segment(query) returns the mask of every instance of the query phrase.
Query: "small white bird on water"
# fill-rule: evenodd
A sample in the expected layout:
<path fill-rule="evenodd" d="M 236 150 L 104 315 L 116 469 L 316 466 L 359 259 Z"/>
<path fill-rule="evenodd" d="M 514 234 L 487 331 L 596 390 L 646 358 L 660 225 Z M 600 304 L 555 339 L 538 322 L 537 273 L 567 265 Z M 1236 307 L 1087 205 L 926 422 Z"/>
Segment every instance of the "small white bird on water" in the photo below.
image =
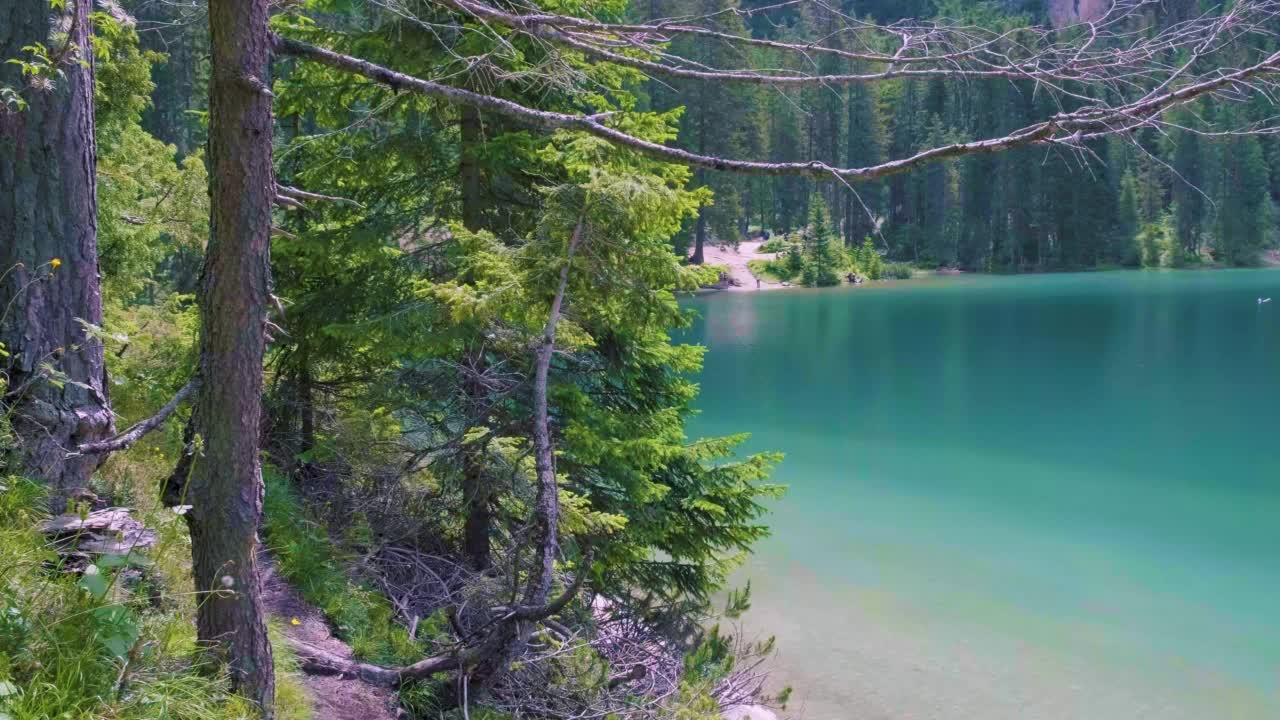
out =
<path fill-rule="evenodd" d="M 1256 302 L 1260 305 L 1267 303 L 1270 303 L 1272 299 L 1269 297 L 1265 298 L 1258 298 Z"/>

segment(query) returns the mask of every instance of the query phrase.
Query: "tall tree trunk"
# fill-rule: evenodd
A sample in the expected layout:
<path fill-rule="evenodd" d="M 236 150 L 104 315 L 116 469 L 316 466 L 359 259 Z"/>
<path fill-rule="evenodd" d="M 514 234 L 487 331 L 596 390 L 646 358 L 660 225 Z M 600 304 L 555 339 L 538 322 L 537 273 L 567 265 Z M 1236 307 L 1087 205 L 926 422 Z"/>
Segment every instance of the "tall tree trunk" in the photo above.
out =
<path fill-rule="evenodd" d="M 185 157 L 198 149 L 197 125 L 193 121 L 193 110 L 204 109 L 194 105 L 199 99 L 198 76 L 201 66 L 199 59 L 207 53 L 207 27 L 197 22 L 189 22 L 184 16 L 190 9 L 171 2 L 141 2 L 129 4 L 140 24 L 149 30 L 138 34 L 143 49 L 164 53 L 168 59 L 152 68 L 152 79 L 156 86 L 151 93 L 152 105 L 143 113 L 142 124 L 145 130 L 165 143 L 175 145 L 180 156 Z"/>
<path fill-rule="evenodd" d="M 463 489 L 466 517 L 464 525 L 464 553 L 473 568 L 479 571 L 487 570 L 491 565 L 491 553 L 492 513 L 490 508 L 492 491 L 485 469 L 483 453 L 484 441 L 462 444 Z M 486 426 L 487 394 L 480 377 L 485 368 L 485 356 L 483 350 L 476 349 L 470 352 L 463 382 L 469 429 Z"/>
<path fill-rule="evenodd" d="M 464 553 L 474 570 L 487 570 L 491 564 L 491 491 L 484 469 L 483 442 L 463 443 L 461 454 L 463 474 L 463 491 L 466 517 L 464 525 Z M 468 230 L 475 232 L 485 228 L 483 171 L 478 159 L 483 141 L 482 117 L 477 109 L 465 105 L 461 110 L 460 127 L 461 150 L 459 168 L 463 223 Z M 487 395 L 481 378 L 486 368 L 484 348 L 470 348 L 467 354 L 463 382 L 469 428 L 483 426 Z"/>
<path fill-rule="evenodd" d="M 844 210 L 843 214 L 844 218 L 843 232 L 844 242 L 846 246 L 852 248 L 859 244 L 856 239 L 856 229 L 855 200 L 851 191 L 846 189 L 844 195 Z"/>
<path fill-rule="evenodd" d="M 316 449 L 316 408 L 314 379 L 308 345 L 304 345 L 299 349 L 301 353 L 297 380 L 296 399 L 300 431 L 297 441 L 295 453 L 290 458 L 290 465 L 294 465 L 294 479 L 302 493 L 307 494 L 318 476 L 317 467 L 311 458 L 311 453 Z M 264 446 L 270 437 L 271 430 L 268 426 L 263 438 Z M 295 460 L 300 456 L 307 458 L 299 463 Z"/>
<path fill-rule="evenodd" d="M 695 229 L 695 242 L 694 251 L 689 262 L 699 266 L 705 262 L 704 248 L 707 237 L 707 206 L 703 206 L 699 208 Z M 705 155 L 707 151 L 707 113 L 706 100 L 709 89 L 704 85 L 698 95 L 699 99 L 698 108 L 698 152 Z M 699 170 L 696 175 L 696 181 L 699 186 L 706 186 L 708 179 L 704 171 Z"/>
<path fill-rule="evenodd" d="M 79 444 L 107 437 L 112 432 L 102 343 L 87 333 L 82 321 L 98 326 L 102 321 L 96 228 L 93 54 L 89 47 L 91 0 L 70 0 L 65 7 L 71 22 L 69 38 L 54 41 L 50 0 L 13 0 L 0 10 L 0 84 L 19 89 L 29 105 L 23 110 L 0 107 L 0 282 L 0 339 L 10 356 L 0 358 L 0 371 L 7 379 L 2 411 L 10 412 L 26 472 L 52 485 L 55 505 L 68 488 L 85 485 L 101 459 L 97 456 L 66 458 Z M 21 75 L 19 67 L 4 60 L 32 59 L 22 48 L 39 43 L 51 49 L 61 74 L 52 79 L 52 89 L 40 89 Z"/>
<path fill-rule="evenodd" d="M 298 398 L 301 435 L 298 450 L 304 454 L 309 453 L 316 448 L 316 423 L 314 383 L 311 368 L 309 353 L 304 350 L 298 382 Z"/>
<path fill-rule="evenodd" d="M 694 251 L 690 259 L 690 263 L 697 265 L 703 264 L 705 260 L 704 247 L 707 236 L 707 223 L 706 214 L 707 210 L 704 205 L 699 211 L 695 226 L 695 246 Z"/>
<path fill-rule="evenodd" d="M 482 119 L 479 109 L 465 105 L 461 108 L 459 125 L 461 145 L 459 176 L 462 195 L 463 224 L 469 230 L 476 231 L 484 227 L 484 195 L 482 170 L 479 161 L 479 155 L 482 151 L 483 137 Z"/>
<path fill-rule="evenodd" d="M 586 220 L 585 211 L 572 232 L 564 265 L 561 269 L 558 287 L 545 324 L 542 342 L 537 351 L 533 390 L 535 467 L 538 481 L 533 524 L 539 552 L 539 564 L 531 571 L 526 596 L 526 605 L 536 606 L 547 602 L 558 549 L 559 501 L 555 464 L 554 446 L 551 437 L 548 404 L 549 369 L 553 357 L 558 323 L 561 316 L 574 256 L 582 240 Z"/>
<path fill-rule="evenodd" d="M 272 718 L 274 695 L 272 655 L 264 619 L 256 561 L 257 529 L 261 513 L 263 488 L 259 458 L 259 428 L 262 409 L 263 361 L 270 278 L 269 244 L 274 196 L 271 97 L 268 92 L 270 55 L 266 0 L 211 0 L 208 5 L 213 69 L 210 88 L 209 154 L 211 195 L 211 236 L 206 253 L 199 298 L 201 319 L 200 366 L 203 381 L 193 409 L 194 427 L 199 436 L 185 493 L 192 544 L 194 582 L 200 597 L 197 618 L 198 640 L 228 664 L 235 691 L 260 705 L 265 718 Z"/>

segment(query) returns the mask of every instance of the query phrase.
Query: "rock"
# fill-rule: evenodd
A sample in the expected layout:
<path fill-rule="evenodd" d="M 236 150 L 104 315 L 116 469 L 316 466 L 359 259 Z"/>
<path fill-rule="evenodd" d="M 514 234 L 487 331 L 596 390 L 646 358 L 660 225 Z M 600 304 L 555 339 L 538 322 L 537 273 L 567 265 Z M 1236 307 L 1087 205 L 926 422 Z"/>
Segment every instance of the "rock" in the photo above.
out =
<path fill-rule="evenodd" d="M 125 528 L 131 524 L 141 526 L 131 518 L 131 508 L 110 508 L 90 513 L 83 518 L 77 515 L 69 514 L 60 515 L 46 522 L 42 528 L 44 533 L 50 535 L 58 535 L 107 531 Z"/>
<path fill-rule="evenodd" d="M 42 532 L 49 537 L 51 543 L 62 555 L 84 558 L 96 555 L 126 555 L 132 551 L 153 545 L 156 540 L 155 532 L 147 528 L 131 516 L 129 508 L 108 508 L 90 513 L 84 516 L 66 514 L 52 518 L 42 526 Z"/>

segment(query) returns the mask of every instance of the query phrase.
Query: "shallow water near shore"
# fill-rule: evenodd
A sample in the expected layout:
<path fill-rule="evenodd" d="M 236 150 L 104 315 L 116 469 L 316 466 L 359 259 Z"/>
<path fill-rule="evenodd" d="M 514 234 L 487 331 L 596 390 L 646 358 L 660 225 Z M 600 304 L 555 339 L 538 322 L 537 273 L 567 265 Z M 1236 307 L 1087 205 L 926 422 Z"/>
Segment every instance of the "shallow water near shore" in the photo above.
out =
<path fill-rule="evenodd" d="M 1010 277 L 966 276 L 843 290 L 721 294 L 687 301 L 702 316 L 684 339 L 708 345 L 694 437 L 752 431 L 749 447 L 787 453 L 776 479 L 791 486 L 768 518 L 774 532 L 735 579 L 752 581 L 754 603 L 744 630 L 778 635 L 777 680 L 797 688 L 788 715 L 817 719 L 1089 720 L 1272 720 L 1280 716 L 1280 270 L 1125 272 Z"/>

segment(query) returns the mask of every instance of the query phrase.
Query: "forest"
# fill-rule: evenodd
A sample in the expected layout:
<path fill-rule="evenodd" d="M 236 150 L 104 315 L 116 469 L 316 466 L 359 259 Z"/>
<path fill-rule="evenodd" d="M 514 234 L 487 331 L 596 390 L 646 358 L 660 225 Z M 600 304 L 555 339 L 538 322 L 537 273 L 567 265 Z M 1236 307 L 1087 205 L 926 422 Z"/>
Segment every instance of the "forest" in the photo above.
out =
<path fill-rule="evenodd" d="M 765 682 L 773 641 L 734 629 L 752 596 L 729 575 L 768 530 L 767 509 L 785 490 L 769 478 L 782 455 L 741 451 L 746 435 L 691 437 L 703 348 L 678 340 L 692 318 L 680 298 L 718 280 L 704 248 L 768 234 L 796 242 L 796 273 L 808 285 L 834 284 L 838 267 L 1019 272 L 1098 268 L 1256 265 L 1275 244 L 1271 207 L 1280 197 L 1280 144 L 1270 126 L 1280 65 L 1280 4 L 1269 0 L 1121 0 L 1080 16 L 1079 3 L 952 0 L 577 0 L 534 3 L 479 0 L 0 0 L 0 597 L 0 717 L 203 718 L 409 717 L 712 718 L 737 707 L 786 707 L 788 693 Z"/>
<path fill-rule="evenodd" d="M 791 177 L 745 179 L 728 173 L 705 172 L 699 179 L 717 197 L 679 237 L 678 247 L 732 241 L 760 228 L 783 236 L 811 224 L 810 199 L 820 195 L 846 248 L 856 248 L 870 237 L 887 260 L 988 272 L 1016 272 L 1124 266 L 1175 267 L 1215 261 L 1230 265 L 1256 264 L 1260 251 L 1276 243 L 1269 213 L 1280 192 L 1280 148 L 1273 133 L 1206 136 L 1195 127 L 1203 122 L 1224 130 L 1266 124 L 1275 110 L 1270 100 L 1258 95 L 1248 102 L 1194 102 L 1175 109 L 1164 127 L 1142 127 L 1123 137 L 1097 138 L 1071 154 L 1030 147 L 956 161 L 852 187 Z M 706 154 L 790 161 L 817 160 L 836 167 L 866 167 L 944 145 L 1007 135 L 1059 110 L 1088 103 L 1095 89 L 1074 98 L 1049 93 L 1035 77 L 998 82 L 941 74 L 870 84 L 798 88 L 706 86 L 699 82 L 646 82 L 641 93 L 656 111 L 681 107 L 679 145 Z M 942 3 L 878 2 L 845 3 L 847 12 L 889 24 L 926 11 L 984 28 L 1004 30 L 1029 23 L 1049 24 L 1051 9 L 1072 3 L 951 1 Z M 781 10 L 750 17 L 718 16 L 721 31 L 783 42 L 807 42 L 837 36 L 842 17 L 818 4 L 792 4 Z M 1150 5 L 1160 23 L 1188 22 L 1217 4 L 1171 0 Z M 733 48 L 705 46 L 672 49 L 701 63 L 727 67 L 738 61 Z M 640 13 L 656 18 L 710 12 L 710 5 L 653 2 Z M 813 59 L 812 72 L 833 74 L 861 68 L 837 57 Z M 772 2 L 741 2 L 742 9 L 772 6 Z M 806 71 L 807 58 L 793 61 L 796 72 Z"/>

